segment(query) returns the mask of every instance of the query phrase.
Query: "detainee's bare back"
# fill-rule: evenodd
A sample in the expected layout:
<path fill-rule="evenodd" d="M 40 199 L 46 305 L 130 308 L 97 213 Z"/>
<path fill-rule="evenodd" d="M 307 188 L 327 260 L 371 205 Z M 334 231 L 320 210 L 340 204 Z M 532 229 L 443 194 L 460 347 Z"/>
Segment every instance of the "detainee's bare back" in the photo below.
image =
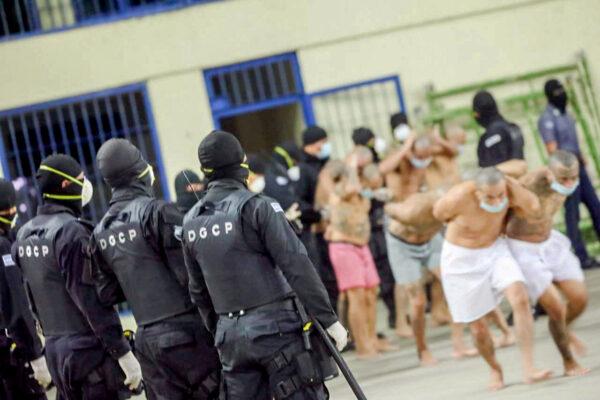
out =
<path fill-rule="evenodd" d="M 492 245 L 502 233 L 507 212 L 506 208 L 500 213 L 490 213 L 483 210 L 480 206 L 480 202 L 475 193 L 477 189 L 474 181 L 466 181 L 455 186 L 435 204 L 434 214 L 439 220 L 448 224 L 445 237 L 449 242 L 458 246 L 469 248 L 485 248 Z M 506 194 L 506 183 L 504 182 L 491 190 L 491 194 L 495 196 L 501 196 Z"/>

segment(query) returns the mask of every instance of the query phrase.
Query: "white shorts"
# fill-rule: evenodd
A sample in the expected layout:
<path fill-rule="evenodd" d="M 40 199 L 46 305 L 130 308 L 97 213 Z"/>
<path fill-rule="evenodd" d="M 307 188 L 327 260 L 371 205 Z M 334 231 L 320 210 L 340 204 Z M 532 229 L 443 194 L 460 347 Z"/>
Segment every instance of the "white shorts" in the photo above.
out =
<path fill-rule="evenodd" d="M 512 239 L 508 239 L 508 244 L 513 255 L 520 266 L 526 281 L 529 294 L 531 301 L 535 303 L 552 282 L 570 280 L 583 281 L 584 278 L 579 259 L 572 253 L 570 240 L 560 232 L 553 230 L 550 236 L 546 241 L 539 243 L 533 243 Z"/>
<path fill-rule="evenodd" d="M 457 323 L 468 323 L 478 320 L 495 309 L 502 299 L 504 289 L 516 282 L 526 282 L 516 261 L 512 255 L 505 239 L 499 238 L 494 244 L 486 248 L 476 249 L 466 248 L 444 241 L 441 258 L 441 271 L 442 283 L 453 321 Z"/>

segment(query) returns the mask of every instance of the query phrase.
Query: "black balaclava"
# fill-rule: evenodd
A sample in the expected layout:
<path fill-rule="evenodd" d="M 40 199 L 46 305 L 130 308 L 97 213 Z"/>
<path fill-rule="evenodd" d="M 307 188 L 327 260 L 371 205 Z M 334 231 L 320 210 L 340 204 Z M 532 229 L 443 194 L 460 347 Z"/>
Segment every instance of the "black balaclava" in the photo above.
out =
<path fill-rule="evenodd" d="M 559 81 L 555 79 L 551 79 L 546 82 L 544 86 L 544 91 L 548 102 L 558 109 L 563 115 L 566 111 L 566 109 L 568 98 L 567 94 L 563 86 Z"/>
<path fill-rule="evenodd" d="M 272 157 L 274 161 L 282 166 L 287 170 L 297 164 L 302 157 L 301 152 L 297 145 L 292 141 L 287 141 L 275 147 L 273 151 Z"/>
<path fill-rule="evenodd" d="M 16 192 L 13 185 L 10 181 L 0 178 L 0 231 L 8 232 L 14 224 L 17 213 L 16 206 Z"/>
<path fill-rule="evenodd" d="M 201 191 L 203 190 L 204 186 L 203 182 L 197 174 L 190 170 L 183 170 L 176 175 L 175 180 L 175 188 L 177 200 L 176 201 L 177 205 L 180 210 L 188 210 L 192 208 L 198 200 Z"/>
<path fill-rule="evenodd" d="M 360 127 L 353 130 L 352 139 L 355 145 L 361 145 L 367 147 L 371 152 L 373 156 L 373 159 L 376 163 L 380 161 L 379 155 L 378 155 L 374 145 L 375 140 L 375 136 L 371 129 L 364 127 Z"/>
<path fill-rule="evenodd" d="M 201 142 L 198 148 L 198 158 L 203 172 L 207 178 L 209 183 L 213 181 L 227 178 L 236 180 L 244 184 L 250 174 L 246 163 L 245 165 L 245 153 L 238 139 L 232 134 L 224 131 L 216 130 L 208 134 Z"/>
<path fill-rule="evenodd" d="M 248 155 L 247 163 L 251 172 L 255 174 L 262 175 L 266 174 L 265 173 L 267 168 L 267 164 L 262 156 L 258 154 L 250 154 L 252 155 Z"/>
<path fill-rule="evenodd" d="M 397 112 L 390 117 L 390 124 L 392 131 L 397 127 L 402 124 L 404 124 L 409 125 L 407 115 L 403 112 Z"/>
<path fill-rule="evenodd" d="M 42 161 L 37 173 L 36 177 L 39 189 L 42 195 L 43 203 L 51 203 L 65 206 L 72 210 L 79 216 L 82 211 L 82 186 L 70 181 L 64 188 L 62 186 L 63 181 L 69 181 L 67 177 L 76 178 L 82 173 L 82 167 L 75 159 L 70 156 L 63 154 L 54 154 L 47 157 Z M 83 183 L 83 179 L 79 180 Z"/>
<path fill-rule="evenodd" d="M 151 167 L 143 157 L 139 149 L 126 139 L 118 138 L 112 138 L 104 143 L 98 151 L 96 159 L 98 167 L 103 178 L 112 189 L 118 189 L 141 183 L 140 187 L 145 187 L 148 191 L 153 183 L 153 174 Z"/>
<path fill-rule="evenodd" d="M 499 116 L 498 108 L 496 102 L 491 93 L 484 90 L 481 90 L 474 95 L 472 106 L 473 112 L 477 114 L 474 117 L 478 124 L 479 124 L 483 127 L 487 127 L 491 122 Z"/>
<path fill-rule="evenodd" d="M 327 134 L 325 130 L 318 126 L 310 126 L 303 131 L 302 136 L 303 144 L 304 146 L 312 144 L 327 138 Z"/>

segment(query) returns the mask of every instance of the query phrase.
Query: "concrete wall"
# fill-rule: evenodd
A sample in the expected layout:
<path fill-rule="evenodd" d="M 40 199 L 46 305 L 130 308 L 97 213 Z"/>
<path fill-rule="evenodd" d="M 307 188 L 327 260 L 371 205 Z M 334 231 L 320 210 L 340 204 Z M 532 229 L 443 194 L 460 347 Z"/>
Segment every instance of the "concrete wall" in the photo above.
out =
<path fill-rule="evenodd" d="M 596 86 L 600 83 L 600 7 L 597 0 L 462 0 L 458 2 L 442 0 L 328 0 L 283 1 L 279 0 L 229 0 L 138 18 L 0 43 L 0 110 L 66 97 L 136 82 L 147 82 L 168 176 L 170 181 L 180 168 L 196 165 L 195 148 L 200 138 L 212 128 L 212 120 L 201 69 L 296 50 L 302 69 L 305 90 L 311 91 L 392 74 L 400 74 L 409 110 L 421 101 L 425 84 L 433 83 L 439 89 L 499 76 L 573 62 L 575 53 L 583 49 L 588 56 Z"/>

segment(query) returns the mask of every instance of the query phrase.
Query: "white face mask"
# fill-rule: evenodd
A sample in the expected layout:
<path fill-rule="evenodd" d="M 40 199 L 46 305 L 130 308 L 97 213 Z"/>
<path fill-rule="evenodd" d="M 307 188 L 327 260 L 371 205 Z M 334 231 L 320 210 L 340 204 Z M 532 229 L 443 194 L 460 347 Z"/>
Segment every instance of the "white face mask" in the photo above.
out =
<path fill-rule="evenodd" d="M 299 166 L 293 166 L 287 170 L 288 177 L 293 181 L 298 181 L 300 178 L 300 170 Z"/>
<path fill-rule="evenodd" d="M 257 193 L 262 193 L 264 189 L 266 184 L 265 179 L 263 176 L 257 176 L 252 183 L 249 188 L 252 192 Z"/>
<path fill-rule="evenodd" d="M 410 157 L 410 162 L 414 168 L 418 169 L 422 169 L 426 168 L 430 165 L 432 161 L 432 157 L 425 159 L 421 159 L 414 157 Z"/>
<path fill-rule="evenodd" d="M 82 189 L 82 196 L 81 200 L 82 202 L 82 206 L 85 206 L 90 203 L 93 197 L 93 193 L 94 191 L 92 183 L 86 178 L 84 176 L 84 179 Z"/>
<path fill-rule="evenodd" d="M 382 138 L 377 137 L 375 140 L 374 146 L 374 150 L 380 155 L 386 152 L 387 148 L 387 142 Z"/>
<path fill-rule="evenodd" d="M 394 130 L 394 135 L 395 139 L 401 142 L 404 142 L 410 135 L 411 130 L 409 126 L 405 124 L 399 124 Z"/>

